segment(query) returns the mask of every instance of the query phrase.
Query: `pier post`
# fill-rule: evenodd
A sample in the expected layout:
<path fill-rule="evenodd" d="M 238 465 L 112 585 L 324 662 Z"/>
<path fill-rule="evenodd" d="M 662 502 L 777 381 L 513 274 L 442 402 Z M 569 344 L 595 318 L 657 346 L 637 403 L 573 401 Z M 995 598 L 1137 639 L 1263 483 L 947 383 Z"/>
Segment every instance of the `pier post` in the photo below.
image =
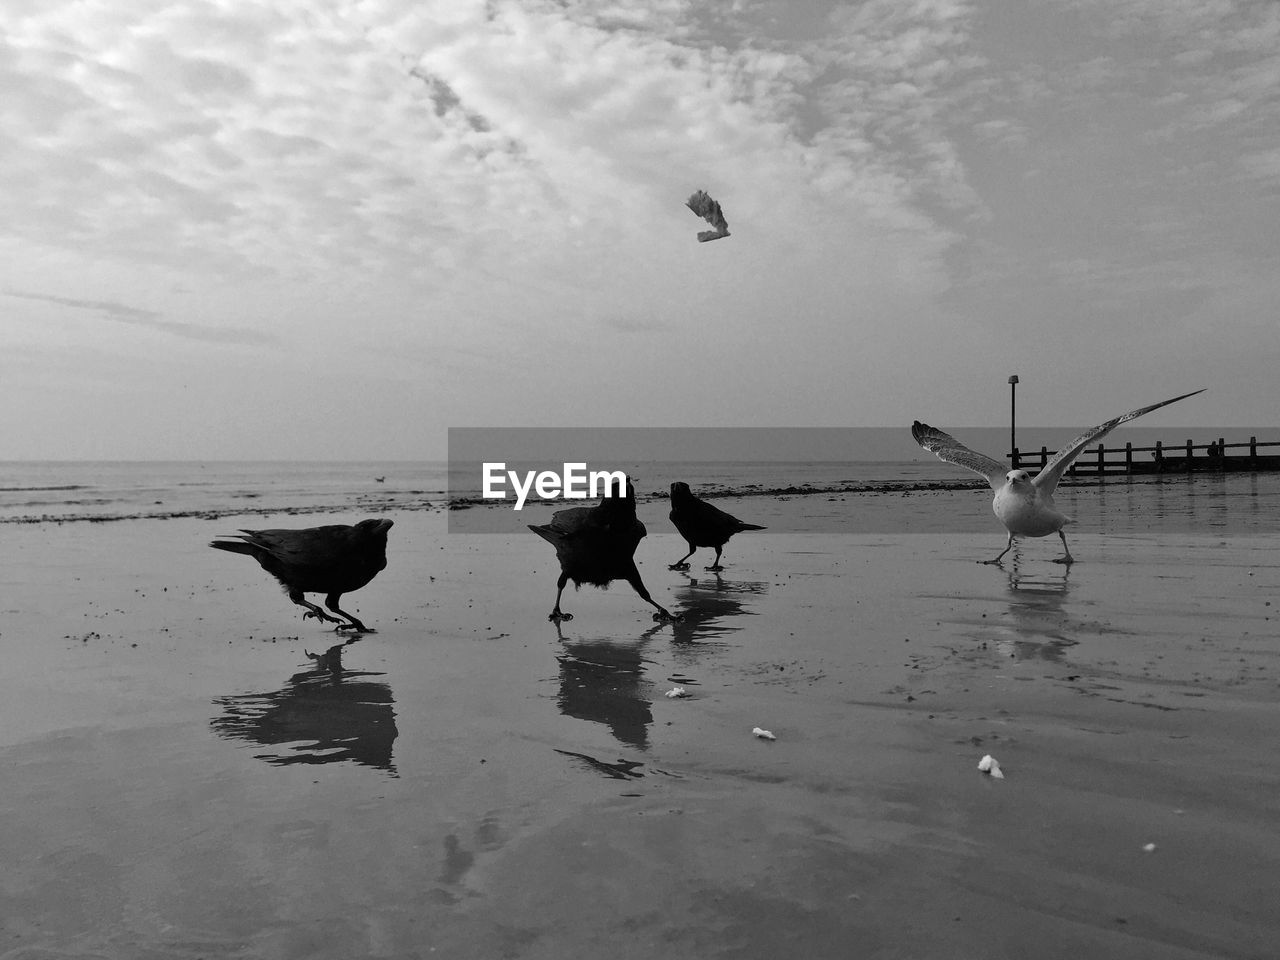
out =
<path fill-rule="evenodd" d="M 1193 469 L 1192 461 L 1193 453 L 1193 442 L 1191 439 L 1187 439 L 1186 444 L 1186 472 L 1191 473 Z"/>
<path fill-rule="evenodd" d="M 1040 466 L 1042 470 L 1047 465 L 1049 457 L 1048 456 L 1047 446 L 1042 445 L 1040 452 Z"/>
<path fill-rule="evenodd" d="M 1256 436 L 1250 436 L 1249 450 L 1250 468 L 1257 470 L 1257 443 Z"/>
<path fill-rule="evenodd" d="M 1010 427 L 1010 450 L 1013 451 L 1013 467 L 1016 469 L 1018 465 L 1017 458 L 1016 431 L 1016 387 L 1019 382 L 1019 377 L 1016 375 L 1010 375 L 1008 380 L 1011 390 Z"/>
<path fill-rule="evenodd" d="M 1125 453 L 1125 470 L 1126 474 L 1131 475 L 1133 471 L 1133 456 L 1132 441 L 1126 442 Z"/>

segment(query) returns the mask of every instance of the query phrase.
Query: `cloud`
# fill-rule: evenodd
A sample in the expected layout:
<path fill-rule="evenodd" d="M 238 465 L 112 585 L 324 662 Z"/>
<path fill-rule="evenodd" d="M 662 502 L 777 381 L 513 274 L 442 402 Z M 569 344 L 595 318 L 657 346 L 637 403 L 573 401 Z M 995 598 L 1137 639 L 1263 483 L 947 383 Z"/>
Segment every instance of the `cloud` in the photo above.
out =
<path fill-rule="evenodd" d="M 663 333 L 673 328 L 670 323 L 656 318 L 631 315 L 612 315 L 601 318 L 601 323 L 606 327 L 624 334 L 648 334 Z"/>
<path fill-rule="evenodd" d="M 391 276 L 428 284 L 444 280 L 440 262 L 547 268 L 526 246 L 569 244 L 587 234 L 605 249 L 622 248 L 667 218 L 652 187 L 678 194 L 718 181 L 758 194 L 753 180 L 769 179 L 776 200 L 758 211 L 775 222 L 811 222 L 806 207 L 888 225 L 934 248 L 949 241 L 916 203 L 932 199 L 952 209 L 977 207 L 956 154 L 942 134 L 936 96 L 956 75 L 952 56 L 963 41 L 963 4 L 874 2 L 856 17 L 829 25 L 839 39 L 787 45 L 738 38 L 697 4 L 678 2 L 559 3 L 373 2 L 335 11 L 290 1 L 268 7 L 182 3 L 127 10 L 101 0 L 27 17 L 0 15 L 17 55 L 5 79 L 22 114 L 20 159 L 1 170 L 3 190 L 0 213 L 13 232 L 38 242 L 72 242 L 101 256 L 181 266 L 196 258 L 225 273 Z M 804 129 L 793 120 L 796 105 L 812 98 L 825 104 Z"/>
<path fill-rule="evenodd" d="M 218 343 L 252 345 L 278 342 L 276 337 L 259 331 L 240 328 L 220 327 L 165 320 L 159 312 L 108 301 L 92 301 L 4 288 L 3 293 L 7 296 L 29 300 L 40 301 L 72 309 L 99 312 L 111 321 L 156 331 L 191 340 Z"/>
<path fill-rule="evenodd" d="M 1273 300 L 1278 66 L 1274 4 L 1077 0 L 1004 8 L 989 0 L 734 0 L 368 0 L 341 4 L 18 0 L 0 6 L 0 286 L 27 292 L 30 316 L 48 307 L 93 312 L 112 323 L 81 325 L 121 362 L 138 361 L 137 389 L 173 390 L 172 350 L 169 338 L 118 337 L 119 323 L 202 342 L 289 343 L 269 359 L 294 365 L 289 397 L 259 385 L 261 406 L 301 411 L 330 402 L 316 370 L 337 370 L 363 384 L 391 382 L 432 415 L 554 415 L 563 409 L 563 376 L 574 376 L 585 396 L 626 396 L 625 417 L 892 418 L 914 398 L 1041 336 L 1061 341 L 1118 320 L 1158 339 L 1170 314 L 1190 326 Z M 724 204 L 734 235 L 702 246 L 684 199 L 701 187 Z M 213 361 L 184 369 L 195 413 L 210 407 L 230 371 Z M 669 377 L 697 381 L 687 402 L 612 387 Z M 22 335 L 54 356 L 65 344 L 30 322 Z M 1123 374 L 1170 360 L 1142 351 Z M 984 396 L 979 377 L 960 389 Z"/>

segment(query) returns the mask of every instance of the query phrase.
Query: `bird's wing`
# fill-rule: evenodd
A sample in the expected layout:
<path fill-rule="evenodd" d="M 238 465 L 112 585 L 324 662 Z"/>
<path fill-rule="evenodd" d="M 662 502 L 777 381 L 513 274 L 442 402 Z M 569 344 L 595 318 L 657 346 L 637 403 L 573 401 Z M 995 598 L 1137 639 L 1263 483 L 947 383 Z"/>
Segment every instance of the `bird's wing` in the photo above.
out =
<path fill-rule="evenodd" d="M 1134 410 L 1095 426 L 1084 432 L 1058 451 L 1032 481 L 1044 494 L 1051 494 L 1065 471 L 1084 448 L 1094 441 L 1099 441 L 1119 425 L 1162 407 L 1202 392 L 1202 389 L 1148 406 Z"/>
<path fill-rule="evenodd" d="M 283 529 L 244 531 L 245 539 L 260 546 L 280 561 L 295 565 L 322 568 L 348 559 L 353 545 L 353 528 L 345 525 L 332 525 L 306 529 Z"/>
<path fill-rule="evenodd" d="M 552 516 L 550 522 L 540 528 L 530 527 L 550 541 L 551 537 L 542 532 L 543 530 L 562 541 L 580 536 L 591 526 L 593 508 L 587 507 L 577 507 L 556 511 Z"/>
<path fill-rule="evenodd" d="M 739 519 L 708 502 L 700 499 L 695 499 L 691 512 L 693 521 L 710 529 L 730 535 L 742 529 L 744 525 Z"/>
<path fill-rule="evenodd" d="M 913 438 L 925 449 L 935 454 L 939 459 L 965 468 L 985 476 L 994 491 L 1002 487 L 1009 469 L 1007 465 L 984 454 L 972 450 L 945 432 L 916 420 L 912 425 Z"/>
<path fill-rule="evenodd" d="M 714 200 L 703 190 L 698 190 L 686 201 L 686 205 L 698 216 L 702 218 L 714 227 L 715 231 L 703 231 L 698 233 L 697 237 L 700 242 L 704 242 L 730 236 L 728 225 L 718 202 Z"/>

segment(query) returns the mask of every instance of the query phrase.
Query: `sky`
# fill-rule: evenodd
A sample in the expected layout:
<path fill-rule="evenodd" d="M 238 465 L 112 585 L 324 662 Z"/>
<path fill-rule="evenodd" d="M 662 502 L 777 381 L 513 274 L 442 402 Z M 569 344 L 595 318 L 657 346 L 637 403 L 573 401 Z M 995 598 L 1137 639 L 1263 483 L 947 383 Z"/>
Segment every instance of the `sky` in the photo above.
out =
<path fill-rule="evenodd" d="M 1019 423 L 1082 427 L 1201 386 L 1208 391 L 1143 420 L 1144 425 L 1280 424 L 1280 5 L 1268 0 L 865 0 L 599 0 L 166 0 L 5 0 L 0 22 L 0 459 L 416 459 L 445 457 L 449 427 L 908 426 L 916 418 L 947 428 L 1008 423 L 1011 374 L 1017 374 Z M 683 203 L 698 188 L 721 202 L 732 236 L 699 244 L 703 223 Z"/>

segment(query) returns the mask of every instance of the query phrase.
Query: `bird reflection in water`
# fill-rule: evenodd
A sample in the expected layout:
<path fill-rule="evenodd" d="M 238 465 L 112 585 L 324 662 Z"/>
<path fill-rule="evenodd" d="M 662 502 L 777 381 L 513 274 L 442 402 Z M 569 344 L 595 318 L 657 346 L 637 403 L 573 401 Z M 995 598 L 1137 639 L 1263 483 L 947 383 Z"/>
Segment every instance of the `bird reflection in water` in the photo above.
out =
<path fill-rule="evenodd" d="M 676 659 L 686 669 L 693 650 L 704 652 L 709 644 L 742 627 L 731 621 L 749 613 L 750 599 L 765 593 L 768 584 L 758 581 L 727 580 L 719 576 L 685 576 L 683 584 L 674 591 L 688 609 L 684 620 L 653 625 L 633 640 L 611 637 L 578 639 L 566 637 L 559 623 L 555 624 L 560 644 L 557 704 L 563 715 L 607 726 L 618 743 L 644 751 L 649 747 L 649 729 L 654 721 L 652 703 L 671 685 L 697 686 L 697 680 L 686 676 L 667 676 L 650 679 L 646 674 L 656 662 L 643 654 L 650 641 L 670 634 Z M 608 777 L 623 778 L 640 776 L 632 762 L 607 763 L 583 755 L 571 754 Z"/>
<path fill-rule="evenodd" d="M 385 674 L 348 670 L 342 663 L 343 650 L 351 642 L 333 645 L 321 653 L 307 653 L 314 666 L 296 674 L 278 691 L 227 696 L 214 701 L 224 712 L 210 722 L 216 734 L 229 739 L 241 739 L 280 750 L 256 755 L 271 765 L 312 764 L 351 762 L 396 774 L 392 759 L 393 745 L 398 734 L 393 707 L 394 700 L 388 683 L 372 679 Z"/>
<path fill-rule="evenodd" d="M 641 655 L 646 640 L 620 641 L 612 639 L 568 640 L 561 633 L 562 651 L 559 656 L 559 687 L 557 702 L 561 713 L 567 716 L 605 725 L 620 743 L 643 750 L 648 748 L 648 729 L 654 720 L 651 709 L 653 686 L 644 676 L 644 666 L 650 662 Z"/>
<path fill-rule="evenodd" d="M 575 640 L 565 638 L 558 621 L 555 626 L 563 649 L 557 660 L 559 665 L 557 704 L 562 715 L 605 725 L 620 744 L 645 751 L 649 744 L 648 730 L 653 721 L 652 706 L 653 684 L 644 677 L 644 666 L 652 662 L 641 656 L 648 637 L 626 642 L 610 638 Z M 571 758 L 586 768 L 611 779 L 625 780 L 645 777 L 643 762 L 620 758 L 613 762 L 584 753 L 556 748 L 556 752 Z"/>
<path fill-rule="evenodd" d="M 670 624 L 673 642 L 679 644 L 693 644 L 719 640 L 729 634 L 742 629 L 742 624 L 734 621 L 740 616 L 754 615 L 749 602 L 767 592 L 768 584 L 762 581 L 736 580 L 726 579 L 716 573 L 712 575 L 695 576 L 686 574 L 684 583 L 672 591 L 683 609 L 683 620 Z M 645 635 L 650 636 L 658 631 L 652 627 Z"/>
<path fill-rule="evenodd" d="M 1069 635 L 1068 617 L 1064 605 L 1069 589 L 1070 565 L 1054 565 L 1037 561 L 1025 562 L 1015 541 L 1011 564 L 1007 570 L 1009 607 L 1003 630 L 1008 634 L 994 641 L 995 650 L 1019 660 L 1041 659 L 1054 662 L 1062 661 L 1065 651 L 1078 642 Z"/>

